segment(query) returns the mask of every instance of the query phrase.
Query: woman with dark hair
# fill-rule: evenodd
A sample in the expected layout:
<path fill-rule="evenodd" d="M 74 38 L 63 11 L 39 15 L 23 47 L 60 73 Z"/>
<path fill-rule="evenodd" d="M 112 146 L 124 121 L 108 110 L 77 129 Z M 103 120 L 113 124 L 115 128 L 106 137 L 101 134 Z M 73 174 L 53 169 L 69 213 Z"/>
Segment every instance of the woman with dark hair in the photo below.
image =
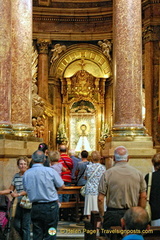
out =
<path fill-rule="evenodd" d="M 38 147 L 38 150 L 43 151 L 45 155 L 45 160 L 43 164 L 44 166 L 49 167 L 50 167 L 50 164 L 48 156 L 48 145 L 44 143 L 40 143 Z M 29 167 L 31 168 L 33 164 L 33 161 L 31 161 Z"/>
<path fill-rule="evenodd" d="M 84 173 L 86 168 L 89 163 L 88 159 L 87 161 L 88 156 L 88 152 L 85 150 L 84 149 L 81 153 L 81 160 L 83 161 L 79 161 L 77 165 L 76 173 L 75 174 L 77 177 L 77 186 L 84 186 L 86 182 L 86 179 L 84 177 Z"/>
<path fill-rule="evenodd" d="M 29 165 L 29 161 L 27 157 L 25 156 L 20 156 L 17 160 L 17 165 L 19 169 L 19 172 L 15 174 L 13 178 L 10 186 L 8 189 L 0 191 L 0 195 L 4 195 L 11 194 L 12 197 L 17 197 L 18 199 L 18 203 L 17 203 L 15 215 L 14 220 L 14 227 L 20 235 L 23 240 L 30 240 L 30 231 L 31 217 L 31 213 L 30 215 L 31 210 L 29 209 L 22 208 L 20 205 L 20 202 L 23 196 L 27 194 L 26 193 L 23 189 L 23 185 L 22 180 L 23 182 L 23 176 Z"/>
<path fill-rule="evenodd" d="M 48 156 L 48 145 L 44 143 L 40 143 L 38 149 L 39 150 L 44 152 L 45 156 L 45 160 L 43 165 L 49 167 L 50 165 L 49 159 Z"/>
<path fill-rule="evenodd" d="M 154 172 L 152 174 L 151 188 L 150 195 L 150 200 L 149 200 L 151 208 L 151 226 L 160 226 L 160 210 L 159 206 L 160 202 L 160 152 L 156 154 L 152 157 L 152 161 L 151 159 L 154 168 Z M 145 179 L 148 186 L 149 173 L 145 176 Z"/>

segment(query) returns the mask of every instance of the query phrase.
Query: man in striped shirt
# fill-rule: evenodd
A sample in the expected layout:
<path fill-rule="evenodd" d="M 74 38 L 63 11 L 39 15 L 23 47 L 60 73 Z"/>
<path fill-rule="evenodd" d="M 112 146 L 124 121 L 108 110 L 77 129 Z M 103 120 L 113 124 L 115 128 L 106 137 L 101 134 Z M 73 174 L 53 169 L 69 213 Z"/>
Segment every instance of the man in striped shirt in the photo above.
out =
<path fill-rule="evenodd" d="M 73 166 L 73 162 L 71 158 L 67 155 L 67 149 L 65 145 L 60 145 L 59 152 L 60 152 L 60 156 L 59 163 L 60 163 L 67 169 L 66 171 L 61 173 L 62 180 L 64 181 L 65 186 L 70 186 L 71 184 L 71 177 Z M 69 200 L 69 196 L 71 195 L 67 194 L 60 194 L 59 197 L 60 202 L 68 202 Z"/>

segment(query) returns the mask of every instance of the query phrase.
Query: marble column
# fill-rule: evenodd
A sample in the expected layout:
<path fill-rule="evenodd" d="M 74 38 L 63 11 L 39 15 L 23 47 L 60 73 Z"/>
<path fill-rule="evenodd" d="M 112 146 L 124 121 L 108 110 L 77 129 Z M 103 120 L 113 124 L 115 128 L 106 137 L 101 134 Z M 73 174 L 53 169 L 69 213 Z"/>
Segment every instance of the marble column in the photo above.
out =
<path fill-rule="evenodd" d="M 27 136 L 31 134 L 32 130 L 31 124 L 32 110 L 31 88 L 32 84 L 32 64 L 31 66 L 32 60 L 32 0 L 14 0 L 14 3 L 12 5 L 12 108 L 11 117 L 13 125 L 14 134 L 20 136 Z"/>
<path fill-rule="evenodd" d="M 114 0 L 113 3 L 113 51 L 114 85 L 114 117 L 113 134 L 114 136 L 133 135 L 144 135 L 144 129 L 142 121 L 142 52 L 141 13 L 141 0 Z"/>
<path fill-rule="evenodd" d="M 39 52 L 38 67 L 38 95 L 43 98 L 43 99 L 48 100 L 48 47 L 50 43 L 50 41 L 48 40 L 43 40 L 39 39 L 37 43 L 39 48 Z"/>
<path fill-rule="evenodd" d="M 0 25 L 0 134 L 5 134 L 10 133 L 12 132 L 11 117 L 11 1 L 9 0 L 0 0 L 0 4 L 1 8 L 0 13 L 0 20 L 1 18 Z"/>

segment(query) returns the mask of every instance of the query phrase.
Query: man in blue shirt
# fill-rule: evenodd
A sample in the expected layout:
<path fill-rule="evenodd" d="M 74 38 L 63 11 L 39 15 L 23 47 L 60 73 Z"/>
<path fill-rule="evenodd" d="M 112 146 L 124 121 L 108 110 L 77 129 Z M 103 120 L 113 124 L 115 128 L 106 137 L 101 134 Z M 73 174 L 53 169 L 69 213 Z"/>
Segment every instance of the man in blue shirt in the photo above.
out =
<path fill-rule="evenodd" d="M 26 191 L 29 198 L 32 203 L 31 217 L 33 225 L 33 240 L 56 240 L 56 232 L 58 221 L 59 211 L 58 202 L 58 198 L 57 189 L 61 189 L 64 187 L 64 183 L 60 176 L 54 169 L 50 168 L 44 166 L 43 163 L 45 159 L 45 155 L 43 151 L 37 150 L 32 155 L 33 165 L 30 169 L 26 171 L 26 175 L 25 173 L 23 179 L 24 190 Z"/>
<path fill-rule="evenodd" d="M 144 230 L 148 229 L 148 223 L 149 221 L 148 214 L 144 208 L 140 207 L 133 207 L 129 209 L 125 212 L 125 213 L 122 219 L 121 220 L 121 224 L 125 234 L 123 235 L 127 235 L 122 239 L 125 240 L 144 240 L 143 236 L 142 235 Z"/>

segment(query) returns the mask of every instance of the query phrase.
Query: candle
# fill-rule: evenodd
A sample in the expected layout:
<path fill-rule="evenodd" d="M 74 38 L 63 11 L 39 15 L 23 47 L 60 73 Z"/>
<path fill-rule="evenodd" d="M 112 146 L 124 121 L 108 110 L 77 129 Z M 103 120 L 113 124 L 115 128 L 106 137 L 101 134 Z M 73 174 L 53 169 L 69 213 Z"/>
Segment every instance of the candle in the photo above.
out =
<path fill-rule="evenodd" d="M 48 141 L 50 144 L 50 130 L 48 133 Z"/>

